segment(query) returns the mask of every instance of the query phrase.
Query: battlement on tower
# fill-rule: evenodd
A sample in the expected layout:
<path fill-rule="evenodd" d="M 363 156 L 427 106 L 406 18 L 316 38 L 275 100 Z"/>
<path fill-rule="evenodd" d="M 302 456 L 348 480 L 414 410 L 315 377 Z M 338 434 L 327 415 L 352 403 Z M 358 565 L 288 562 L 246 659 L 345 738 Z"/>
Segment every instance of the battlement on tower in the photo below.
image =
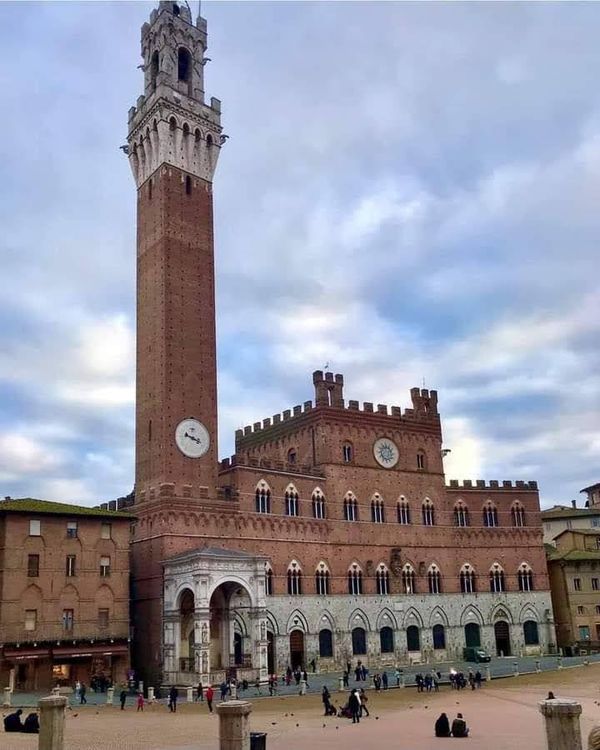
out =
<path fill-rule="evenodd" d="M 484 489 L 497 491 L 500 490 L 512 490 L 516 489 L 531 490 L 538 490 L 538 485 L 537 481 L 505 480 L 500 481 L 496 480 L 469 480 L 465 479 L 463 480 L 451 479 L 446 486 L 449 489 L 455 489 L 478 490 Z"/>

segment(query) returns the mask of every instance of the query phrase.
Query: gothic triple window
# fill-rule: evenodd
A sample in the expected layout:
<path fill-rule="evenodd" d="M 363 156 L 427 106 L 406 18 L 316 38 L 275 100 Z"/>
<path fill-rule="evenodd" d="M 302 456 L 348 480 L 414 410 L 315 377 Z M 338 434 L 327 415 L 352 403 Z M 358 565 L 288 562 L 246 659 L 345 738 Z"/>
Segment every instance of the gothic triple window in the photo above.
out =
<path fill-rule="evenodd" d="M 490 591 L 494 593 L 500 593 L 505 591 L 505 581 L 504 572 L 499 564 L 495 563 L 490 570 L 489 579 L 490 577 Z"/>
<path fill-rule="evenodd" d="M 342 455 L 344 463 L 352 463 L 353 459 L 353 448 L 351 442 L 345 442 L 342 447 Z"/>
<path fill-rule="evenodd" d="M 330 573 L 327 566 L 324 562 L 320 562 L 315 574 L 316 594 L 322 596 L 330 595 Z"/>
<path fill-rule="evenodd" d="M 357 563 L 353 563 L 348 572 L 348 592 L 352 595 L 358 595 L 362 594 L 362 572 Z"/>
<path fill-rule="evenodd" d="M 347 521 L 358 521 L 358 503 L 356 498 L 350 491 L 345 497 L 343 502 L 344 512 L 344 519 Z"/>
<path fill-rule="evenodd" d="M 494 504 L 489 502 L 484 506 L 483 513 L 483 525 L 486 527 L 498 527 L 498 515 L 497 510 Z"/>
<path fill-rule="evenodd" d="M 533 575 L 532 571 L 530 567 L 527 563 L 522 563 L 519 569 L 517 574 L 519 591 L 526 592 L 533 591 Z"/>
<path fill-rule="evenodd" d="M 326 519 L 326 514 L 325 499 L 321 491 L 318 487 L 314 492 L 312 496 L 313 517 L 317 519 Z"/>
<path fill-rule="evenodd" d="M 274 590 L 273 585 L 273 572 L 271 566 L 267 563 L 265 567 L 265 594 L 271 596 L 269 595 L 273 595 Z"/>
<path fill-rule="evenodd" d="M 302 573 L 300 567 L 296 561 L 292 561 L 287 572 L 287 580 L 288 594 L 294 596 L 302 594 Z"/>
<path fill-rule="evenodd" d="M 467 506 L 460 500 L 456 505 L 454 509 L 454 515 L 455 525 L 458 527 L 465 527 L 469 526 L 469 514 Z"/>
<path fill-rule="evenodd" d="M 385 523 L 384 503 L 379 494 L 375 494 L 375 495 L 371 502 L 371 518 L 374 523 Z"/>
<path fill-rule="evenodd" d="M 475 573 L 471 565 L 466 562 L 462 567 L 459 575 L 460 583 L 460 589 L 462 593 L 476 593 L 476 586 Z"/>
<path fill-rule="evenodd" d="M 298 493 L 296 489 L 293 485 L 289 485 L 285 493 L 285 514 L 288 516 L 299 516 L 299 497 Z"/>
<path fill-rule="evenodd" d="M 422 505 L 422 517 L 423 525 L 430 526 L 435 525 L 434 507 L 432 502 L 427 498 Z"/>
<path fill-rule="evenodd" d="M 382 562 L 378 567 L 376 573 L 376 586 L 378 595 L 389 595 L 390 591 L 390 581 L 389 572 L 386 566 Z"/>
<path fill-rule="evenodd" d="M 520 502 L 516 501 L 513 505 L 511 509 L 511 513 L 513 526 L 517 527 L 521 527 L 525 526 L 525 512 L 523 507 Z"/>
<path fill-rule="evenodd" d="M 416 577 L 415 572 L 411 565 L 408 563 L 403 566 L 402 572 L 402 585 L 404 593 L 408 594 L 412 594 L 416 593 Z"/>
<path fill-rule="evenodd" d="M 441 574 L 437 565 L 433 564 L 429 568 L 427 576 L 428 578 L 429 593 L 434 594 L 441 594 Z"/>
<path fill-rule="evenodd" d="M 426 457 L 425 452 L 421 450 L 417 452 L 417 469 L 420 470 L 425 470 L 426 466 Z"/>
<path fill-rule="evenodd" d="M 397 505 L 397 515 L 398 523 L 402 525 L 407 525 L 411 523 L 410 516 L 410 510 L 409 505 L 407 501 L 404 497 L 401 497 Z"/>
<path fill-rule="evenodd" d="M 255 498 L 255 508 L 257 513 L 271 513 L 271 492 L 266 482 L 260 482 L 256 489 Z"/>

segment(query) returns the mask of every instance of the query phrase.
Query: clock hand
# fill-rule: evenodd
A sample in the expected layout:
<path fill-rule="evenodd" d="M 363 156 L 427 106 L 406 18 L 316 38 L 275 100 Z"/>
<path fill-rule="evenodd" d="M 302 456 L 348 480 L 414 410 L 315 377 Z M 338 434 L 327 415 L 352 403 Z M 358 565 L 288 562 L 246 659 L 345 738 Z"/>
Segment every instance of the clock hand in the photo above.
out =
<path fill-rule="evenodd" d="M 186 432 L 184 435 L 184 437 L 186 437 L 199 444 L 201 443 L 201 440 L 198 438 Z"/>

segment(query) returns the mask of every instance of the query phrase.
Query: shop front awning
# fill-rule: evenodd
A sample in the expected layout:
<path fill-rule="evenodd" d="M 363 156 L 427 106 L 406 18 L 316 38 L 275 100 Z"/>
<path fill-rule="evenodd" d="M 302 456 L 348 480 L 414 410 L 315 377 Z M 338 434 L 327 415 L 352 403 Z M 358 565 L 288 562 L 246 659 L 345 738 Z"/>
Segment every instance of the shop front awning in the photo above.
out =
<path fill-rule="evenodd" d="M 55 661 L 60 661 L 61 658 L 89 658 L 95 656 L 112 656 L 127 655 L 129 651 L 127 644 L 121 644 L 91 645 L 87 645 L 64 647 L 56 647 L 51 650 Z"/>
<path fill-rule="evenodd" d="M 5 649 L 3 651 L 4 658 L 11 661 L 15 661 L 39 659 L 46 659 L 50 657 L 50 651 L 47 649 Z"/>

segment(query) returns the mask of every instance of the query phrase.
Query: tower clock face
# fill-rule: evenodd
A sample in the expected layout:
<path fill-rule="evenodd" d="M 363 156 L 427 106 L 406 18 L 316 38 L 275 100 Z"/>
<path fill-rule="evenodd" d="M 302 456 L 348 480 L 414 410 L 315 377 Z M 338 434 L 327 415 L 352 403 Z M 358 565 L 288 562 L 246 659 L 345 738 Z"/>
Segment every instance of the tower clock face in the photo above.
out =
<path fill-rule="evenodd" d="M 373 446 L 373 452 L 376 460 L 383 468 L 391 468 L 395 466 L 399 458 L 399 450 L 393 441 L 387 438 L 381 438 L 376 440 Z"/>
<path fill-rule="evenodd" d="M 181 421 L 176 428 L 175 433 L 175 441 L 180 451 L 188 458 L 199 458 L 206 454 L 210 445 L 210 438 L 209 433 L 205 426 L 199 421 L 193 418 L 188 418 Z"/>

